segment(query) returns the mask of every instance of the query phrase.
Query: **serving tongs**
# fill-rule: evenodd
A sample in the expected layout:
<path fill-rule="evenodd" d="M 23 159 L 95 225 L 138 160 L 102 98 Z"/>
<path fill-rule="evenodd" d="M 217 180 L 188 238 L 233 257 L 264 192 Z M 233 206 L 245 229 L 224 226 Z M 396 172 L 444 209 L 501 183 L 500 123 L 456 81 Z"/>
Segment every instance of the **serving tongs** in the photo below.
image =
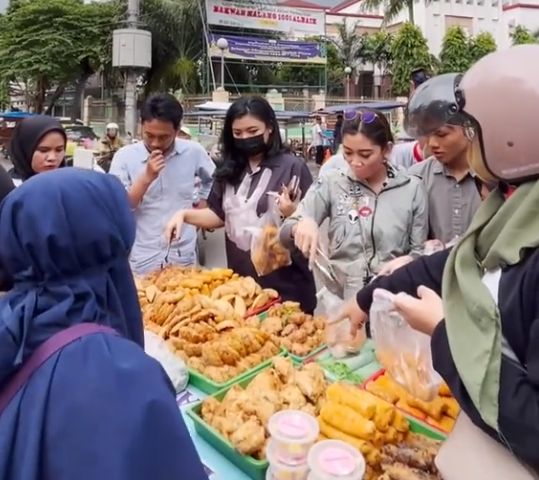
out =
<path fill-rule="evenodd" d="M 325 254 L 320 248 L 317 248 L 315 257 L 312 262 L 312 268 L 321 276 L 320 280 L 327 289 L 331 291 L 341 291 L 344 287 L 346 279 L 344 273 L 334 268 L 330 261 Z"/>

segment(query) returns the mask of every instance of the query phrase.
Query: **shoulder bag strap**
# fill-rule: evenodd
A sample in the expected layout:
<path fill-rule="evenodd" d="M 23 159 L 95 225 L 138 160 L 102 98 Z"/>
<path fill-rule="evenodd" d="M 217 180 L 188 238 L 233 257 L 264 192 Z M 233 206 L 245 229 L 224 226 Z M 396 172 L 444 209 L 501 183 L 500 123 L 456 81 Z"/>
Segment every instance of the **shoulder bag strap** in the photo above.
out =
<path fill-rule="evenodd" d="M 62 349 L 76 340 L 89 335 L 97 333 L 102 333 L 118 335 L 116 331 L 110 327 L 105 326 L 92 323 L 81 323 L 60 331 L 41 344 L 7 383 L 0 392 L 0 415 L 19 391 L 24 387 L 31 377 L 49 358 Z"/>

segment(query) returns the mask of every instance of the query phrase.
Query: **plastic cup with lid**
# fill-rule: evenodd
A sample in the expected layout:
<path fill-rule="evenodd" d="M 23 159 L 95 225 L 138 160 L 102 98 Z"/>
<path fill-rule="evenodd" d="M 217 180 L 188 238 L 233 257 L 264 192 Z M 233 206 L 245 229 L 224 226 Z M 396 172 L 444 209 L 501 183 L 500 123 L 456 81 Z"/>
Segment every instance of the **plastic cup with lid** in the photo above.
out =
<path fill-rule="evenodd" d="M 308 452 L 317 439 L 319 434 L 319 425 L 316 418 L 304 412 L 297 410 L 284 410 L 274 414 L 270 419 L 268 425 L 268 430 L 271 436 L 272 448 L 272 452 L 279 462 L 289 465 L 298 465 L 306 462 Z"/>
<path fill-rule="evenodd" d="M 319 442 L 310 449 L 308 456 L 308 463 L 310 470 L 308 480 L 362 480 L 365 473 L 366 463 L 364 458 L 359 451 L 347 443 L 337 440 L 325 440 Z"/>
<path fill-rule="evenodd" d="M 287 463 L 287 458 L 280 458 L 275 441 L 271 439 L 266 448 L 266 457 L 269 463 L 269 467 L 266 476 L 266 480 L 306 480 L 308 475 L 309 467 L 308 469 L 307 459 L 305 458 L 303 463 L 295 464 L 291 465 Z"/>

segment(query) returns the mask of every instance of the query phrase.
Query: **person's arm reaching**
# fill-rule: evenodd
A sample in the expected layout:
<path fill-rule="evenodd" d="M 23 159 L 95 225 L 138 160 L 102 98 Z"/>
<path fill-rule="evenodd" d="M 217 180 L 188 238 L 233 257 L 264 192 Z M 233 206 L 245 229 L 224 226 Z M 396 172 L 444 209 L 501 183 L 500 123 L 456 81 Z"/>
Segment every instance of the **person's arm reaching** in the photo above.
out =
<path fill-rule="evenodd" d="M 380 288 L 387 290 L 395 294 L 402 292 L 416 296 L 418 287 L 423 285 L 441 295 L 441 287 L 444 267 L 450 252 L 450 248 L 427 256 L 423 256 L 398 269 L 388 276 L 379 276 L 359 291 L 355 297 L 347 301 L 339 313 L 336 319 L 350 318 L 355 328 L 364 324 L 367 320 L 372 303 L 374 290 Z"/>

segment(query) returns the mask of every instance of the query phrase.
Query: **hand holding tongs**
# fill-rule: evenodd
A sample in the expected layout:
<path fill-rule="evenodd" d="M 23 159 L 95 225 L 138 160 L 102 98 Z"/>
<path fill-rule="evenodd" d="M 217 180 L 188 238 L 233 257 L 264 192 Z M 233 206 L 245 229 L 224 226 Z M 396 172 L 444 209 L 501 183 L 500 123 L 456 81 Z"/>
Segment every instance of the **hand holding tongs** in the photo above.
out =
<path fill-rule="evenodd" d="M 326 287 L 330 285 L 336 286 L 339 289 L 343 289 L 345 282 L 345 275 L 335 269 L 331 264 L 329 260 L 321 249 L 317 248 L 315 257 L 313 260 L 312 264 L 321 275 L 323 277 L 323 281 Z"/>

